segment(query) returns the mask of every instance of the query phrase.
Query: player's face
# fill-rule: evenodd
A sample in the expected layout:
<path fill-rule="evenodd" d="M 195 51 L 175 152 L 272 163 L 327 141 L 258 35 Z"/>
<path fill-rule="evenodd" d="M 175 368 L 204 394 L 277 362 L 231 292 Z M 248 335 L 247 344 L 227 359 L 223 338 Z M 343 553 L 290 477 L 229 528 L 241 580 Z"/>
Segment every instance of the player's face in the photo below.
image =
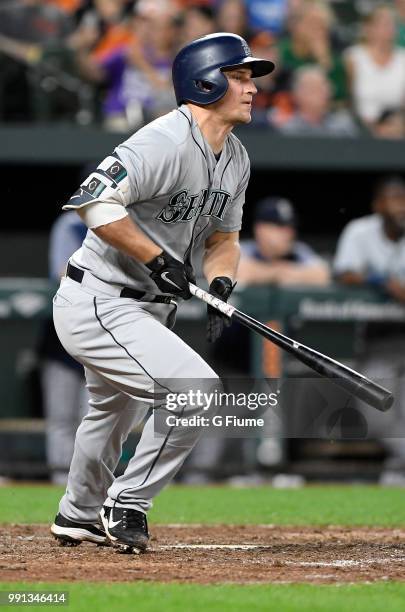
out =
<path fill-rule="evenodd" d="M 236 69 L 224 72 L 229 84 L 228 89 L 224 97 L 217 103 L 212 105 L 224 121 L 233 125 L 240 123 L 248 123 L 251 121 L 252 97 L 258 92 L 252 78 L 252 72 L 250 68 L 238 68 Z"/>

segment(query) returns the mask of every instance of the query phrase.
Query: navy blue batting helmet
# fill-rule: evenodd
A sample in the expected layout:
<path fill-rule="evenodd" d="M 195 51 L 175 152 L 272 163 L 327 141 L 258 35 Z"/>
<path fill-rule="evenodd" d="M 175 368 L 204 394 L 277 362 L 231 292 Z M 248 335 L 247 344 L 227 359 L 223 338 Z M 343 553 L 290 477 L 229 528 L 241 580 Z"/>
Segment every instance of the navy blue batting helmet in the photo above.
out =
<path fill-rule="evenodd" d="M 172 70 L 174 88 L 178 105 L 187 101 L 202 105 L 210 104 L 218 101 L 224 96 L 228 88 L 228 80 L 222 71 L 244 66 L 252 69 L 252 77 L 259 77 L 271 73 L 275 67 L 272 61 L 252 57 L 251 51 L 246 41 L 240 36 L 226 32 L 207 35 L 192 42 L 181 49 L 175 58 Z"/>

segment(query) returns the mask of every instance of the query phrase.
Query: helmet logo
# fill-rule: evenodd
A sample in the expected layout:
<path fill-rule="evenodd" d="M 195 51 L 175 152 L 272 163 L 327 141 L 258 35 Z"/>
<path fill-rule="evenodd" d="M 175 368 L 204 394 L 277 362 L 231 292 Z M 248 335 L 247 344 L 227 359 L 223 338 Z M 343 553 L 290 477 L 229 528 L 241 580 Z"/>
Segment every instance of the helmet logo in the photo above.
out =
<path fill-rule="evenodd" d="M 249 46 L 245 40 L 240 41 L 242 42 L 243 49 L 246 56 L 247 57 L 251 56 L 251 51 Z"/>

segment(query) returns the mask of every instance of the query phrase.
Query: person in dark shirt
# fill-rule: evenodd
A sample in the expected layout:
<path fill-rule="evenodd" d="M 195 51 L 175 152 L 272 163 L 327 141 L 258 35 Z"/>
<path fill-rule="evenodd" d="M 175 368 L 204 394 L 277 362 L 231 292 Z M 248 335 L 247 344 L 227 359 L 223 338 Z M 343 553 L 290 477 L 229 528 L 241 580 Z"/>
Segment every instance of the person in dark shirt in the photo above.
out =
<path fill-rule="evenodd" d="M 253 227 L 254 239 L 241 242 L 241 259 L 238 272 L 238 281 L 245 284 L 264 284 L 271 283 L 285 286 L 297 284 L 326 285 L 331 278 L 327 264 L 305 243 L 297 240 L 297 218 L 291 202 L 284 198 L 278 197 L 269 197 L 259 202 L 256 208 Z"/>

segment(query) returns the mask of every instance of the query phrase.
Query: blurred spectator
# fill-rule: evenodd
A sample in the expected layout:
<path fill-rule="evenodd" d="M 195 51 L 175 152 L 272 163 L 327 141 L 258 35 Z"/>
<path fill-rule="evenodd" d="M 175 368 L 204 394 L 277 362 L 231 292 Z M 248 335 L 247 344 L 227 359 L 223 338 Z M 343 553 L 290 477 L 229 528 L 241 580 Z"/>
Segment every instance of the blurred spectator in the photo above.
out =
<path fill-rule="evenodd" d="M 297 218 L 291 202 L 281 197 L 268 197 L 258 202 L 254 212 L 253 226 L 254 240 L 241 242 L 241 258 L 237 278 L 240 283 L 251 285 L 275 284 L 280 286 L 303 285 L 327 285 L 330 279 L 329 266 L 305 243 L 297 240 Z M 246 328 L 234 323 L 221 342 L 231 357 L 233 366 L 240 370 L 245 370 L 250 367 L 251 353 L 251 344 Z M 282 427 L 278 430 L 273 422 L 271 428 L 271 437 L 263 436 L 257 448 L 257 460 L 262 466 L 275 467 L 282 463 L 285 452 Z M 265 415 L 265 428 L 269 426 L 268 419 L 270 415 Z"/>
<path fill-rule="evenodd" d="M 72 70 L 73 58 L 67 43 L 69 34 L 72 32 L 73 24 L 66 14 L 44 0 L 22 0 L 18 2 L 9 2 L 0 4 L 0 116 L 5 120 L 30 120 L 41 111 L 40 102 L 46 102 L 44 93 L 40 101 L 32 99 L 33 94 L 40 94 L 42 79 L 51 74 L 54 81 L 63 79 L 65 71 Z"/>
<path fill-rule="evenodd" d="M 270 197 L 260 201 L 255 210 L 253 227 L 254 239 L 249 241 L 242 241 L 241 245 L 242 251 L 238 274 L 238 281 L 248 284 L 255 284 L 274 283 L 283 286 L 297 284 L 303 284 L 326 285 L 330 278 L 328 267 L 324 261 L 314 252 L 310 246 L 297 240 L 297 219 L 292 205 L 288 200 L 278 197 Z"/>
<path fill-rule="evenodd" d="M 6 36 L 19 41 L 42 44 L 59 43 L 72 31 L 72 25 L 65 13 L 61 11 L 58 7 L 51 4 L 46 0 L 19 0 L 19 2 L 7 2 L 0 6 L 0 32 Z"/>
<path fill-rule="evenodd" d="M 396 19 L 397 29 L 397 36 L 396 41 L 399 46 L 405 47 L 405 0 L 395 0 Z"/>
<path fill-rule="evenodd" d="M 334 50 L 332 43 L 332 30 L 334 19 L 333 13 L 328 4 L 320 0 L 307 0 L 299 4 L 288 20 L 290 34 L 282 38 L 279 43 L 280 61 L 284 69 L 289 71 L 291 76 L 296 69 L 309 64 L 316 64 L 324 69 L 332 85 L 332 97 L 334 101 L 345 102 L 347 94 L 345 69 L 339 53 Z"/>
<path fill-rule="evenodd" d="M 405 117 L 403 109 L 397 109 L 393 108 L 382 112 L 372 127 L 372 132 L 375 137 L 386 139 L 396 140 L 405 139 Z"/>
<path fill-rule="evenodd" d="M 171 78 L 171 67 L 174 56 L 177 51 L 178 37 L 178 14 L 172 4 L 168 3 L 166 10 L 155 14 L 147 14 L 141 15 L 145 23 L 145 33 L 142 39 L 138 35 L 138 43 L 134 45 L 128 57 L 130 68 L 128 72 L 128 80 L 126 88 L 127 99 L 141 103 L 147 121 L 171 110 L 175 104 L 175 100 Z"/>
<path fill-rule="evenodd" d="M 374 9 L 364 20 L 362 33 L 364 37 L 360 43 L 348 48 L 345 53 L 345 58 L 350 87 L 353 106 L 359 118 L 368 126 L 372 126 L 386 109 L 403 107 L 405 98 L 405 49 L 400 48 L 396 43 L 396 30 L 395 15 L 390 5 L 381 5 Z"/>
<path fill-rule="evenodd" d="M 254 240 L 241 242 L 242 254 L 238 272 L 238 282 L 246 284 L 260 284 L 275 283 L 281 285 L 303 284 L 326 285 L 329 281 L 329 267 L 314 252 L 309 246 L 296 240 L 297 219 L 292 206 L 288 200 L 278 197 L 272 197 L 260 201 L 255 209 L 254 228 Z M 231 441 L 217 437 L 203 437 L 191 454 L 182 472 L 182 482 L 186 484 L 200 484 L 208 482 L 219 472 L 226 470 L 225 460 Z M 232 327 L 225 330 L 221 340 L 214 349 L 214 358 L 220 362 L 220 371 L 228 373 L 229 377 L 235 378 L 236 374 L 246 376 L 250 366 L 250 342 L 248 330 L 237 323 L 233 323 Z M 281 461 L 283 453 L 283 443 L 274 437 L 278 434 L 273 430 L 273 437 L 264 439 L 259 446 L 261 464 L 277 464 Z M 239 470 L 251 469 L 255 451 L 251 444 L 252 440 L 245 439 L 238 442 Z"/>
<path fill-rule="evenodd" d="M 62 11 L 68 14 L 73 14 L 84 4 L 84 0 L 47 0 L 49 4 L 53 4 L 57 6 Z"/>
<path fill-rule="evenodd" d="M 171 65 L 176 49 L 178 30 L 177 13 L 172 10 L 172 5 L 168 3 L 166 12 L 149 11 L 147 3 L 139 6 L 137 14 L 132 19 L 131 29 L 133 41 L 131 45 L 121 45 L 106 55 L 100 57 L 88 56 L 86 68 L 88 77 L 97 82 L 104 84 L 105 90 L 103 106 L 104 124 L 108 129 L 124 131 L 138 127 L 144 123 L 172 109 L 175 104 L 175 99 L 171 81 Z"/>
<path fill-rule="evenodd" d="M 295 112 L 284 121 L 280 121 L 278 113 L 272 113 L 274 122 L 282 133 L 291 135 L 310 136 L 333 136 L 350 137 L 358 135 L 359 130 L 348 111 L 342 109 L 334 111 L 331 108 L 331 100 L 332 94 L 331 85 L 324 70 L 317 66 L 305 66 L 295 71 L 292 86 L 293 101 L 295 105 Z"/>
<path fill-rule="evenodd" d="M 52 318 L 46 321 L 41 349 L 42 367 L 41 375 L 44 409 L 46 420 L 46 456 L 51 480 L 54 484 L 65 485 L 73 452 L 76 430 L 87 408 L 87 391 L 85 387 L 83 367 L 66 353 L 61 345 L 54 328 Z M 52 227 L 50 237 L 49 257 L 50 277 L 53 282 L 58 283 L 65 272 L 66 265 L 69 258 L 81 245 L 86 233 L 87 228 L 81 221 L 76 212 L 67 212 L 58 217 Z"/>
<path fill-rule="evenodd" d="M 399 177 L 390 177 L 380 182 L 376 189 L 372 205 L 373 214 L 351 221 L 344 230 L 339 240 L 334 265 L 335 274 L 339 281 L 350 286 L 367 286 L 400 303 L 405 304 L 405 181 Z M 402 323 L 382 323 L 368 323 L 365 328 L 364 349 L 359 365 L 359 371 L 389 387 L 397 400 L 397 414 L 393 413 L 395 419 L 405 419 L 405 336 Z M 390 454 L 380 481 L 384 484 L 398 484 L 405 485 L 405 439 L 394 438 L 382 440 Z M 395 435 L 396 427 L 391 435 Z"/>
<path fill-rule="evenodd" d="M 293 114 L 293 107 L 291 94 L 288 90 L 288 76 L 280 64 L 277 43 L 273 35 L 266 32 L 260 32 L 252 37 L 250 44 L 253 56 L 269 59 L 274 63 L 276 67 L 274 72 L 257 80 L 255 83 L 257 90 L 257 94 L 253 97 L 252 106 L 252 122 L 257 125 L 264 125 L 268 126 L 272 125 L 272 117 L 277 117 L 278 122 L 284 122 Z"/>
<path fill-rule="evenodd" d="M 288 11 L 289 0 L 245 0 L 248 22 L 249 27 L 254 31 L 264 31 L 279 35 L 283 32 Z"/>
<path fill-rule="evenodd" d="M 218 5 L 216 18 L 217 22 L 217 30 L 220 31 L 230 32 L 241 36 L 247 40 L 249 39 L 245 2 L 242 0 L 221 0 Z"/>
<path fill-rule="evenodd" d="M 133 33 L 127 23 L 126 18 L 126 9 L 127 5 L 126 0 L 93 0 L 92 4 L 88 9 L 83 11 L 77 27 L 70 40 L 70 44 L 77 52 L 90 53 L 93 60 L 102 61 L 115 52 L 126 46 L 133 41 L 134 37 Z"/>
<path fill-rule="evenodd" d="M 211 7 L 205 6 L 190 6 L 184 13 L 182 27 L 182 46 L 198 38 L 212 33 L 216 31 L 215 13 Z"/>
<path fill-rule="evenodd" d="M 214 8 L 217 3 L 218 0 L 176 0 L 176 4 L 183 9 L 188 8 L 192 6 L 206 6 Z"/>

